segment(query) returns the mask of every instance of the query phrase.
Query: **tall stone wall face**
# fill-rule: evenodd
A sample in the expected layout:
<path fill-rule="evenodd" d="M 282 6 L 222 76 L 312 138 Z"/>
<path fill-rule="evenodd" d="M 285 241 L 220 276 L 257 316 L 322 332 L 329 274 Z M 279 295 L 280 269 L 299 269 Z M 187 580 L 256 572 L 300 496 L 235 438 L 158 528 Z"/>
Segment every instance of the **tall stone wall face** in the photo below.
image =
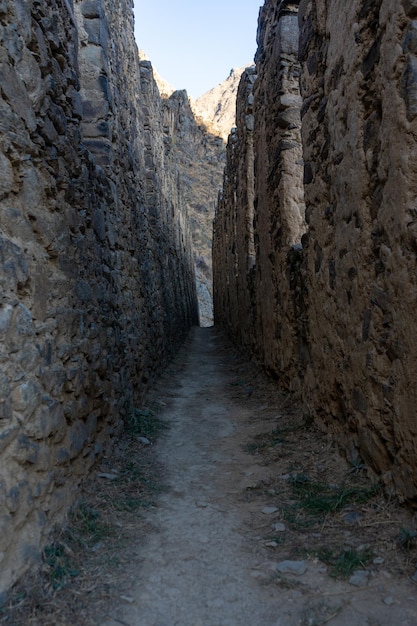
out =
<path fill-rule="evenodd" d="M 255 66 L 244 70 L 238 89 L 236 112 L 237 128 L 229 135 L 222 193 L 219 196 L 213 231 L 213 269 L 215 322 L 226 328 L 231 337 L 249 350 L 255 350 L 253 316 L 254 307 L 253 296 L 253 268 L 255 261 L 255 253 L 253 223 L 254 211 L 254 160 L 253 137 L 254 122 L 253 107 L 253 85 L 256 78 Z"/>
<path fill-rule="evenodd" d="M 338 435 L 345 448 L 352 444 L 363 459 L 385 478 L 387 484 L 409 499 L 417 499 L 416 401 L 417 343 L 415 339 L 416 268 L 417 114 L 417 45 L 417 3 L 411 0 L 376 0 L 344 2 L 340 0 L 310 2 L 303 0 L 300 5 L 303 111 L 303 135 L 306 166 L 306 198 L 309 229 L 308 259 L 310 340 L 312 363 L 306 382 L 306 401 Z"/>
<path fill-rule="evenodd" d="M 299 4 L 299 44 L 294 21 L 298 3 L 267 0 L 261 11 L 258 30 L 257 77 L 254 88 L 254 129 L 250 141 L 240 119 L 237 132 L 230 140 L 224 188 L 215 220 L 215 321 L 229 329 L 230 335 L 258 357 L 286 388 L 297 390 L 311 413 L 338 440 L 352 462 L 363 461 L 383 478 L 388 489 L 411 502 L 417 502 L 416 395 L 417 352 L 415 310 L 417 298 L 416 236 L 417 148 L 417 3 L 413 0 L 354 0 L 348 4 L 342 0 L 302 0 Z M 254 142 L 254 239 L 257 263 L 247 275 L 247 256 L 241 249 L 249 228 L 245 225 L 248 201 L 239 190 Z M 301 81 L 302 155 L 299 141 L 300 119 L 296 49 L 302 66 Z M 302 166 L 306 205 L 304 225 L 300 170 Z"/>
<path fill-rule="evenodd" d="M 297 323 L 292 287 L 294 268 L 298 266 L 301 238 L 305 230 L 304 214 L 303 169 L 300 114 L 301 100 L 299 84 L 300 68 L 298 57 L 299 34 L 297 13 L 298 3 L 285 0 L 268 0 L 260 12 L 258 30 L 258 49 L 255 58 L 258 76 L 254 91 L 255 129 L 254 145 L 255 157 L 255 211 L 254 224 L 257 244 L 256 253 L 255 283 L 257 311 L 256 342 L 261 346 L 263 362 L 271 372 L 280 377 L 282 384 L 290 388 L 299 387 Z"/>
<path fill-rule="evenodd" d="M 257 77 L 248 101 L 246 90 L 247 72 L 243 75 L 238 94 L 237 132 L 229 138 L 228 158 L 223 193 L 219 203 L 215 224 L 214 248 L 215 278 L 215 322 L 227 326 L 232 336 L 252 351 L 271 373 L 278 377 L 286 387 L 300 391 L 300 377 L 308 351 L 305 345 L 305 319 L 300 308 L 304 292 L 299 269 L 302 263 L 301 238 L 305 231 L 301 132 L 298 45 L 299 33 L 296 2 L 268 0 L 260 11 L 258 31 L 258 50 L 255 58 Z"/>
<path fill-rule="evenodd" d="M 98 456 L 122 427 L 122 421 L 141 400 L 146 385 L 182 339 L 189 325 L 196 322 L 195 288 L 189 234 L 175 175 L 159 174 L 171 167 L 162 131 L 162 109 L 149 66 L 139 66 L 132 32 L 131 1 L 109 2 L 57 0 L 0 2 L 0 260 L 1 264 L 0 345 L 0 592 L 6 589 L 36 558 L 53 524 L 62 519 L 76 495 L 78 485 Z"/>

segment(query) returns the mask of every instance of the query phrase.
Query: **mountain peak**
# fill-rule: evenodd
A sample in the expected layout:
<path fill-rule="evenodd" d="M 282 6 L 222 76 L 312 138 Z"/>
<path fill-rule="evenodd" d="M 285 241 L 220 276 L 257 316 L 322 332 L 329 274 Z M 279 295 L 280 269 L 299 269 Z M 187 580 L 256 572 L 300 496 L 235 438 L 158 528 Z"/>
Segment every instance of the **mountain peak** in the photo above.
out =
<path fill-rule="evenodd" d="M 195 116 L 200 119 L 210 127 L 211 132 L 218 134 L 226 141 L 231 129 L 235 124 L 236 95 L 242 73 L 247 66 L 239 68 L 232 68 L 227 78 L 222 82 L 208 91 L 191 103 Z"/>

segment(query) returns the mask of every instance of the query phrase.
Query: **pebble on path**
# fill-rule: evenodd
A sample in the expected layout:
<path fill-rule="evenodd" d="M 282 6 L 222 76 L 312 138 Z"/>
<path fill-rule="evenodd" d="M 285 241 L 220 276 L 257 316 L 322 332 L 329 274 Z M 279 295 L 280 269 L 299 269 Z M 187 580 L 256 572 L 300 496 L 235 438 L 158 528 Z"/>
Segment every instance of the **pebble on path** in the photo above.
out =
<path fill-rule="evenodd" d="M 365 570 L 356 570 L 353 574 L 349 580 L 349 584 L 350 584 L 357 587 L 363 587 L 367 586 L 369 579 L 369 572 Z"/>
<path fill-rule="evenodd" d="M 280 573 L 285 574 L 290 574 L 303 575 L 307 571 L 308 567 L 305 561 L 294 561 L 286 560 L 277 564 L 277 569 Z"/>

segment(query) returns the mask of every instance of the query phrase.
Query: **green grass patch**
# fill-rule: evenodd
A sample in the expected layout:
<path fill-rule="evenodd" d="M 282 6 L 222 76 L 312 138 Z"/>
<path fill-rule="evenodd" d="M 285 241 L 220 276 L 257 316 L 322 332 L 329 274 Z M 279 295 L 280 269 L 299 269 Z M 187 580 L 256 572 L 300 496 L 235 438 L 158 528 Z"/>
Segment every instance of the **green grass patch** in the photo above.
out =
<path fill-rule="evenodd" d="M 102 521 L 100 512 L 95 509 L 88 506 L 83 502 L 72 512 L 71 519 L 71 534 L 75 537 L 84 545 L 91 546 L 114 535 L 114 529 L 112 525 Z"/>
<path fill-rule="evenodd" d="M 79 571 L 75 567 L 69 555 L 68 548 L 60 542 L 54 542 L 43 549 L 43 560 L 45 565 L 46 575 L 54 590 L 62 588 L 67 582 L 71 578 L 79 575 Z"/>
<path fill-rule="evenodd" d="M 156 440 L 161 433 L 168 428 L 168 425 L 157 417 L 153 411 L 149 409 L 135 409 L 130 415 L 127 420 L 126 428 L 129 433 L 145 437 L 151 440 Z"/>
<path fill-rule="evenodd" d="M 304 474 L 299 474 L 291 480 L 291 485 L 294 495 L 298 496 L 300 500 L 300 506 L 311 515 L 320 516 L 335 512 L 343 508 L 349 504 L 361 504 L 365 503 L 378 493 L 380 487 L 374 486 L 367 488 L 352 485 L 330 486 L 320 482 L 312 481 Z"/>
<path fill-rule="evenodd" d="M 313 529 L 317 523 L 317 519 L 311 516 L 306 516 L 301 508 L 299 503 L 293 503 L 288 505 L 282 509 L 282 513 L 284 521 L 290 526 L 292 530 L 297 531 L 305 531 Z"/>
<path fill-rule="evenodd" d="M 357 550 L 353 548 L 344 549 L 338 552 L 336 552 L 327 548 L 322 548 L 315 553 L 315 556 L 330 567 L 329 574 L 335 578 L 347 579 L 357 570 L 362 568 L 365 569 L 367 565 L 373 557 L 373 553 L 371 549 L 367 548 L 361 550 Z"/>
<path fill-rule="evenodd" d="M 400 531 L 398 537 L 398 542 L 401 547 L 407 552 L 416 547 L 417 543 L 417 531 L 407 528 L 402 527 Z"/>
<path fill-rule="evenodd" d="M 129 512 L 133 512 L 142 509 L 146 509 L 150 508 L 156 504 L 153 501 L 142 498 L 135 497 L 129 496 L 119 498 L 115 499 L 112 503 L 114 507 L 117 511 Z"/>

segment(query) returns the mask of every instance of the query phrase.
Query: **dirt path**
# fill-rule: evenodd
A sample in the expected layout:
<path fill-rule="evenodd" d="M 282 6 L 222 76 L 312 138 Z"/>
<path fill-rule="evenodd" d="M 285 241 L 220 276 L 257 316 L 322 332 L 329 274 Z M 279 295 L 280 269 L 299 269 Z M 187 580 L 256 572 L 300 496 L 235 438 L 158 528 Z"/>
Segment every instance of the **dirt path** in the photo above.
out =
<path fill-rule="evenodd" d="M 352 504 L 336 514 L 334 523 L 327 514 L 318 522 L 301 524 L 300 513 L 294 518 L 295 495 L 288 492 L 288 483 L 296 476 L 310 476 L 313 468 L 322 475 L 329 471 L 335 481 L 347 469 L 328 442 L 321 443 L 318 435 L 301 429 L 289 435 L 288 424 L 301 422 L 295 411 L 285 411 L 285 401 L 271 391 L 223 342 L 215 329 L 195 328 L 171 369 L 160 382 L 154 393 L 165 407 L 160 417 L 171 426 L 154 447 L 159 461 L 165 468 L 169 489 L 158 498 L 158 506 L 145 514 L 150 530 L 145 542 L 132 552 L 131 570 L 135 572 L 135 579 L 126 591 L 128 602 L 112 603 L 103 626 L 281 626 L 331 624 L 335 626 L 412 626 L 417 624 L 416 586 L 406 578 L 413 570 L 409 556 L 404 556 L 393 539 L 403 523 L 380 499 Z M 315 555 L 326 546 L 329 555 L 345 545 L 373 554 L 367 567 L 358 564 L 359 579 L 341 580 L 330 576 L 331 568 Z M 288 573 L 282 563 L 287 560 L 295 563 L 298 573 Z M 286 434 L 282 440 L 277 435 L 277 423 Z M 374 543 L 369 549 L 369 539 L 376 536 Z M 364 539 L 367 546 L 358 545 Z"/>

